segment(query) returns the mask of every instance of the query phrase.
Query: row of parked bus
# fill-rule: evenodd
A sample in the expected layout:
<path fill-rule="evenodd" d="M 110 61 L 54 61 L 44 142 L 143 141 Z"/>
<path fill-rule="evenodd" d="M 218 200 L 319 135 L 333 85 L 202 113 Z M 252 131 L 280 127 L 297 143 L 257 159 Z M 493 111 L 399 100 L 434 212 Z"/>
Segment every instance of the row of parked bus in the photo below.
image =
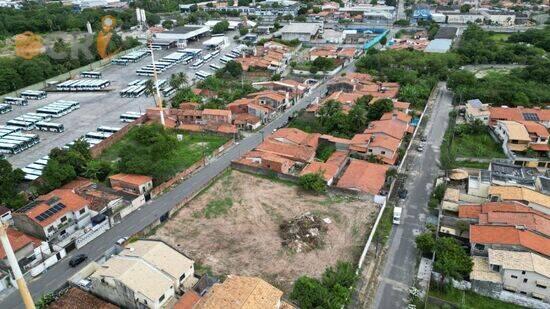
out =
<path fill-rule="evenodd" d="M 128 83 L 128 87 L 127 87 L 120 91 L 120 96 L 126 98 L 136 98 L 141 96 L 142 95 L 146 94 L 147 90 L 147 84 L 148 80 L 140 80 L 138 79 Z M 163 87 L 166 85 L 167 81 L 166 79 L 158 79 L 159 87 Z"/>
<path fill-rule="evenodd" d="M 37 128 L 37 123 L 51 120 L 51 116 L 35 113 L 27 113 L 20 116 L 10 120 L 6 122 L 7 125 L 13 127 L 21 129 L 19 130 L 29 131 Z"/>
<path fill-rule="evenodd" d="M 81 79 L 79 80 L 70 80 L 60 83 L 55 86 L 58 91 L 99 91 L 109 86 L 110 82 L 109 80 L 99 79 Z"/>
<path fill-rule="evenodd" d="M 58 118 L 67 114 L 75 110 L 80 108 L 80 103 L 76 101 L 59 100 L 54 102 L 37 109 L 36 113 L 40 114 L 47 115 L 54 118 Z"/>
<path fill-rule="evenodd" d="M 4 154 L 13 155 L 17 154 L 24 151 L 40 142 L 39 136 L 36 134 L 23 133 L 18 131 L 16 131 L 0 137 L 0 153 Z"/>
<path fill-rule="evenodd" d="M 182 63 L 189 63 L 191 60 L 190 56 L 184 52 L 179 51 L 170 54 L 162 58 L 155 62 L 155 65 L 151 64 L 146 65 L 137 70 L 136 69 L 136 74 L 140 76 L 153 76 L 156 69 L 157 75 L 167 70 L 177 64 Z"/>
<path fill-rule="evenodd" d="M 49 160 L 49 156 L 45 156 L 40 159 L 35 161 L 24 168 L 22 168 L 22 170 L 25 174 L 24 179 L 30 181 L 32 181 L 36 179 L 41 176 L 43 171 L 47 164 Z"/>
<path fill-rule="evenodd" d="M 191 66 L 193 68 L 198 68 L 202 66 L 206 63 L 212 59 L 216 56 L 219 55 L 220 51 L 218 50 L 216 50 L 212 52 L 207 54 L 202 57 L 197 59 Z"/>
<path fill-rule="evenodd" d="M 26 106 L 28 105 L 28 101 L 26 98 L 18 97 L 4 97 L 4 99 L 3 103 L 6 104 L 13 105 Z"/>

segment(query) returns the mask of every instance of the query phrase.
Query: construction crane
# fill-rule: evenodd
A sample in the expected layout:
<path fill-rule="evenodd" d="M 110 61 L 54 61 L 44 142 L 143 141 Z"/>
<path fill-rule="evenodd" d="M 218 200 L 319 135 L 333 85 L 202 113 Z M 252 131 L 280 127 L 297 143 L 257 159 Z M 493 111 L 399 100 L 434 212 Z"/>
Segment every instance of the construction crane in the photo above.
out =
<path fill-rule="evenodd" d="M 151 58 L 153 69 L 153 80 L 155 87 L 155 91 L 154 96 L 153 94 L 157 107 L 159 108 L 161 125 L 165 128 L 165 122 L 164 117 L 162 97 L 160 93 L 159 85 L 156 67 L 154 55 L 152 34 L 152 33 L 148 28 L 147 33 L 147 44 L 149 48 L 151 56 Z"/>
<path fill-rule="evenodd" d="M 160 114 L 160 120 L 163 127 L 165 126 L 162 97 L 160 92 L 157 73 L 154 55 L 153 45 L 153 35 L 151 29 L 147 26 L 145 11 L 139 8 L 136 8 L 136 14 L 137 20 L 141 30 L 146 28 L 146 43 L 149 49 L 151 55 L 153 70 L 153 80 L 155 89 L 153 94 L 155 101 L 156 106 L 159 108 Z"/>
<path fill-rule="evenodd" d="M 8 238 L 7 233 L 7 229 L 2 221 L 0 221 L 0 239 L 5 252 L 14 277 L 16 281 L 21 297 L 24 303 L 26 309 L 35 309 L 35 305 L 31 295 L 26 284 L 25 280 L 23 276 L 16 257 Z"/>

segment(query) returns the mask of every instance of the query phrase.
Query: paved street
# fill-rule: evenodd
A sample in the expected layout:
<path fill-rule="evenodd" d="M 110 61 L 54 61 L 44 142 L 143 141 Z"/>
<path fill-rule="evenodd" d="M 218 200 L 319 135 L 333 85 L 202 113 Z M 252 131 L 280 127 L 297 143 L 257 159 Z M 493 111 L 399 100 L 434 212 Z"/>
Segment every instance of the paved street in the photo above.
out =
<path fill-rule="evenodd" d="M 289 116 L 296 111 L 303 109 L 312 101 L 326 92 L 326 88 L 324 84 L 318 87 L 279 117 L 266 126 L 259 132 L 244 139 L 186 180 L 172 190 L 143 206 L 136 211 L 125 217 L 123 221 L 82 248 L 74 251 L 38 278 L 29 283 L 30 291 L 35 299 L 48 292 L 55 290 L 63 284 L 86 263 L 77 268 L 69 267 L 68 262 L 72 256 L 82 253 L 87 254 L 90 260 L 94 260 L 101 256 L 108 248 L 112 247 L 117 239 L 135 234 L 157 220 L 181 201 L 192 195 L 229 166 L 231 161 L 260 144 L 262 139 L 262 132 L 265 138 L 272 133 L 274 129 L 283 126 L 287 121 Z M 14 291 L 3 299 L 0 303 L 0 308 L 22 308 L 23 304 L 18 293 Z M 349 72 L 354 71 L 354 66 L 353 62 L 341 72 Z"/>
<path fill-rule="evenodd" d="M 451 110 L 452 98 L 452 93 L 446 90 L 444 83 L 439 83 L 440 88 L 435 97 L 435 103 L 429 116 L 429 120 L 424 132 L 427 137 L 427 146 L 423 153 L 418 153 L 415 148 L 411 148 L 413 160 L 408 164 L 409 168 L 406 172 L 408 176 L 405 186 L 409 193 L 408 198 L 402 203 L 403 211 L 401 224 L 393 228 L 389 241 L 390 247 L 386 254 L 387 258 L 380 275 L 378 288 L 372 308 L 392 309 L 397 308 L 406 308 L 408 295 L 408 289 L 412 284 L 416 274 L 416 250 L 414 241 L 415 237 L 423 230 L 428 212 L 427 205 L 434 181 L 439 170 L 438 166 L 439 158 L 439 150 L 448 121 L 448 114 Z"/>

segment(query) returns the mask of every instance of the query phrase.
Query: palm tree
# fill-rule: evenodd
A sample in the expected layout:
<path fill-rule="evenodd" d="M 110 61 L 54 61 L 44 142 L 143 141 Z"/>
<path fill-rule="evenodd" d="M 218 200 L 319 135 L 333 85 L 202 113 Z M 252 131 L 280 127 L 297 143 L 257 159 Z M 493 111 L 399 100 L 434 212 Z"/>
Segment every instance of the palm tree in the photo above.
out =
<path fill-rule="evenodd" d="M 177 72 L 179 73 L 172 74 L 169 83 L 171 87 L 178 89 L 180 89 L 183 85 L 188 83 L 187 77 L 185 73 L 181 72 Z"/>
<path fill-rule="evenodd" d="M 155 85 L 152 79 L 148 79 L 144 85 L 146 88 L 145 87 L 145 92 L 146 96 L 153 95 L 155 92 Z"/>

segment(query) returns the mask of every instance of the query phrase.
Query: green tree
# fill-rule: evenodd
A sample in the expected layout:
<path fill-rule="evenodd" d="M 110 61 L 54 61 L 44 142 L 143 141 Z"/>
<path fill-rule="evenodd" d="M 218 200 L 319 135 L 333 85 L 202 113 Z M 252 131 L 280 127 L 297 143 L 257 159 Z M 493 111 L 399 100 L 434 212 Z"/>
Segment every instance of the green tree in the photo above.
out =
<path fill-rule="evenodd" d="M 174 88 L 179 90 L 182 87 L 188 83 L 187 76 L 184 72 L 176 72 L 178 73 L 173 73 L 170 78 L 170 86 Z"/>
<path fill-rule="evenodd" d="M 433 233 L 428 231 L 423 233 L 419 235 L 415 238 L 415 242 L 418 249 L 423 255 L 427 255 L 433 252 L 435 247 L 436 242 Z"/>
<path fill-rule="evenodd" d="M 24 194 L 20 192 L 20 186 L 24 179 L 24 172 L 20 169 L 13 169 L 11 165 L 8 161 L 4 159 L 0 159 L 0 204 L 5 205 L 11 209 L 16 209 L 22 206 L 26 203 L 26 198 Z"/>
<path fill-rule="evenodd" d="M 77 175 L 72 165 L 68 164 L 63 164 L 59 162 L 54 158 L 50 158 L 46 166 L 43 171 L 41 178 L 42 182 L 39 189 L 40 193 L 46 193 L 50 191 L 60 187 L 69 182 L 75 179 Z"/>
<path fill-rule="evenodd" d="M 370 121 L 375 120 L 379 120 L 382 116 L 383 114 L 387 112 L 391 112 L 393 109 L 393 101 L 390 99 L 380 99 L 376 101 L 369 107 L 369 109 L 367 115 L 368 120 Z"/>
<path fill-rule="evenodd" d="M 246 27 L 242 27 L 240 28 L 239 29 L 239 34 L 242 36 L 246 35 L 247 33 L 248 35 L 249 29 Z"/>
<path fill-rule="evenodd" d="M 162 23 L 162 27 L 166 29 L 172 29 L 174 25 L 174 22 L 171 20 L 164 20 Z"/>
<path fill-rule="evenodd" d="M 322 193 L 326 191 L 326 182 L 323 177 L 321 172 L 317 173 L 312 173 L 303 175 L 299 177 L 298 182 L 299 186 L 303 189 L 307 191 L 309 191 L 317 193 Z"/>
<path fill-rule="evenodd" d="M 281 75 L 277 73 L 273 74 L 271 77 L 271 81 L 280 81 L 281 79 Z"/>
<path fill-rule="evenodd" d="M 470 87 L 474 86 L 477 82 L 475 75 L 471 72 L 464 70 L 457 70 L 450 73 L 448 78 L 447 85 L 450 89 L 455 89 L 460 86 L 465 87 Z"/>
<path fill-rule="evenodd" d="M 380 44 L 384 46 L 387 44 L 387 37 L 385 36 L 380 39 Z"/>
<path fill-rule="evenodd" d="M 212 34 L 218 34 L 226 32 L 229 28 L 229 22 L 226 20 L 224 20 L 219 22 L 212 27 Z"/>
<path fill-rule="evenodd" d="M 457 230 L 458 234 L 458 236 L 460 236 L 465 232 L 469 230 L 469 228 L 470 224 L 466 221 L 462 220 L 460 220 L 456 222 L 455 226 Z"/>
<path fill-rule="evenodd" d="M 463 13 L 468 13 L 470 11 L 471 7 L 471 5 L 467 4 L 465 4 L 460 7 L 460 12 Z"/>
<path fill-rule="evenodd" d="M 290 295 L 290 298 L 297 303 L 300 308 L 324 308 L 325 300 L 328 299 L 328 292 L 326 288 L 321 284 L 319 280 L 305 276 L 301 276 L 295 283 L 292 291 Z"/>
<path fill-rule="evenodd" d="M 441 283 L 445 283 L 445 279 L 449 277 L 458 280 L 462 280 L 472 272 L 473 263 L 471 258 L 454 238 L 446 237 L 441 237 L 436 241 L 435 248 L 436 259 L 434 265 L 434 270 L 441 274 Z"/>
<path fill-rule="evenodd" d="M 363 131 L 367 125 L 368 121 L 367 111 L 365 105 L 356 103 L 349 112 L 347 116 L 347 124 L 348 130 L 347 128 L 349 134 L 358 133 Z"/>
<path fill-rule="evenodd" d="M 103 182 L 111 172 L 112 171 L 112 167 L 110 163 L 105 161 L 97 160 L 91 160 L 93 161 L 88 162 L 84 175 L 85 177 L 98 180 L 98 181 Z"/>
<path fill-rule="evenodd" d="M 234 78 L 240 77 L 243 73 L 242 65 L 239 62 L 235 61 L 232 60 L 227 62 L 222 72 L 226 72 L 229 73 L 230 76 Z"/>
<path fill-rule="evenodd" d="M 322 105 L 318 112 L 318 116 L 319 122 L 323 128 L 324 132 L 322 133 L 343 132 L 342 127 L 345 123 L 345 119 L 346 117 L 342 110 L 341 102 L 331 100 Z"/>
<path fill-rule="evenodd" d="M 329 71 L 333 69 L 335 65 L 335 60 L 330 58 L 324 57 L 318 57 L 312 62 L 311 67 L 312 69 L 317 70 L 314 72 L 321 71 Z"/>

